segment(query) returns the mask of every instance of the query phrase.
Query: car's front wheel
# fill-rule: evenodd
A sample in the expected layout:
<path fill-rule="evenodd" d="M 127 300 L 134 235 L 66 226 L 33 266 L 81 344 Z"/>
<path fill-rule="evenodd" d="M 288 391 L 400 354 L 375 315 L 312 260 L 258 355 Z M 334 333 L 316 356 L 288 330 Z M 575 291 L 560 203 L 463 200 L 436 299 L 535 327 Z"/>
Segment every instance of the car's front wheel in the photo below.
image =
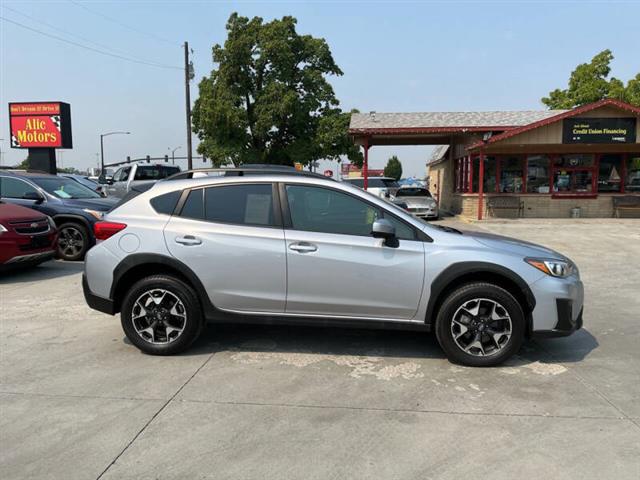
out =
<path fill-rule="evenodd" d="M 180 280 L 171 276 L 163 275 L 154 275 L 136 282 L 126 295 L 123 301 L 121 312 L 121 321 L 123 329 L 128 339 L 137 347 L 145 353 L 156 355 L 169 355 L 179 353 L 187 349 L 199 336 L 203 326 L 202 315 L 196 294 L 192 288 Z"/>
<path fill-rule="evenodd" d="M 58 228 L 59 232 L 57 253 L 59 258 L 69 261 L 75 261 L 83 259 L 89 247 L 89 232 L 85 226 L 75 222 L 68 222 L 61 224 Z"/>
<path fill-rule="evenodd" d="M 448 358 L 453 362 L 469 366 L 492 366 L 500 364 L 518 351 L 524 339 L 525 329 L 525 317 L 521 306 L 511 293 L 499 286 L 487 283 L 473 283 L 456 288 L 443 302 L 437 316 L 436 325 L 437 338 Z"/>

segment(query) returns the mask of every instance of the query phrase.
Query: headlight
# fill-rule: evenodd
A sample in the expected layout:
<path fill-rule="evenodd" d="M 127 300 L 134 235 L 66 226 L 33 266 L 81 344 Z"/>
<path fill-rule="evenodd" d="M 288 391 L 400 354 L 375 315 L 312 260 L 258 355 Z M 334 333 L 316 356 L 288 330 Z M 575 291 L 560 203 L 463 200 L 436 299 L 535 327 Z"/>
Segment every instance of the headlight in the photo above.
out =
<path fill-rule="evenodd" d="M 546 274 L 554 277 L 565 278 L 573 274 L 575 270 L 575 266 L 571 262 L 567 261 L 551 259 L 525 258 L 525 262 L 536 268 Z"/>
<path fill-rule="evenodd" d="M 104 212 L 88 209 L 83 209 L 83 211 L 91 215 L 98 220 L 102 220 L 103 216 L 104 216 Z"/>
<path fill-rule="evenodd" d="M 0 234 L 1 234 L 8 231 L 6 227 L 4 227 L 0 222 Z"/>

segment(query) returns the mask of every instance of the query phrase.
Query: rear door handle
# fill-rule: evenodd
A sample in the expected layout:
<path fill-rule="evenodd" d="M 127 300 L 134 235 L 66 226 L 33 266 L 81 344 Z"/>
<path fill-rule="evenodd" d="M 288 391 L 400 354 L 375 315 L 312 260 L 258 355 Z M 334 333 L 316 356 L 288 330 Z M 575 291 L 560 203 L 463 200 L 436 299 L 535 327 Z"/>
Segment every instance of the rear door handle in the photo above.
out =
<path fill-rule="evenodd" d="M 298 243 L 292 243 L 289 247 L 290 250 L 296 251 L 300 253 L 309 253 L 317 251 L 317 246 L 313 244 L 306 242 L 300 242 Z"/>
<path fill-rule="evenodd" d="M 202 244 L 202 240 L 192 235 L 186 235 L 184 236 L 175 238 L 175 242 L 186 246 L 194 246 Z"/>

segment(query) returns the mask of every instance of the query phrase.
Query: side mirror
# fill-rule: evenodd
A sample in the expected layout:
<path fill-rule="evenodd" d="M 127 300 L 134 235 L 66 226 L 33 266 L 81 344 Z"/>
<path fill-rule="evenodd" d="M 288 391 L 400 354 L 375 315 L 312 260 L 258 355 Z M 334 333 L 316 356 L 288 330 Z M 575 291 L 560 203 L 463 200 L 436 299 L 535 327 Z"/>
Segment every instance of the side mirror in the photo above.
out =
<path fill-rule="evenodd" d="M 41 194 L 35 191 L 27 191 L 22 197 L 22 199 L 35 201 L 35 204 L 41 204 L 44 200 L 44 199 Z"/>
<path fill-rule="evenodd" d="M 380 238 L 389 239 L 395 238 L 396 233 L 394 225 L 390 221 L 386 219 L 382 218 L 375 221 L 372 226 L 372 230 L 371 235 L 376 238 Z"/>

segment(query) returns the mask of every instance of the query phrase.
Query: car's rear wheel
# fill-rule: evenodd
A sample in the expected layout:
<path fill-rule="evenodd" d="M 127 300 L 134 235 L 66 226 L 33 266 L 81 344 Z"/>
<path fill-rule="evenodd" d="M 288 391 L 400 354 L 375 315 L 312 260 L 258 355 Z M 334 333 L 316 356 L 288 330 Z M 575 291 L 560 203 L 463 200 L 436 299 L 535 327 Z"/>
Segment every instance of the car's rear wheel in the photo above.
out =
<path fill-rule="evenodd" d="M 501 287 L 487 283 L 474 283 L 462 286 L 451 293 L 443 302 L 437 316 L 436 331 L 438 340 L 449 359 L 453 362 L 469 366 L 492 366 L 500 364 L 518 351 L 524 339 L 525 329 L 525 317 L 521 306 L 511 293 Z"/>
<path fill-rule="evenodd" d="M 89 246 L 89 232 L 85 226 L 74 222 L 69 222 L 61 224 L 58 228 L 59 232 L 57 253 L 60 259 L 70 261 L 75 261 L 83 259 Z"/>
<path fill-rule="evenodd" d="M 143 279 L 134 284 L 124 299 L 121 311 L 121 321 L 123 329 L 128 339 L 137 347 L 145 353 L 157 355 L 169 355 L 179 353 L 187 349 L 199 337 L 202 327 L 202 316 L 196 295 L 192 288 L 180 280 L 171 276 L 161 275 L 155 275 Z"/>

